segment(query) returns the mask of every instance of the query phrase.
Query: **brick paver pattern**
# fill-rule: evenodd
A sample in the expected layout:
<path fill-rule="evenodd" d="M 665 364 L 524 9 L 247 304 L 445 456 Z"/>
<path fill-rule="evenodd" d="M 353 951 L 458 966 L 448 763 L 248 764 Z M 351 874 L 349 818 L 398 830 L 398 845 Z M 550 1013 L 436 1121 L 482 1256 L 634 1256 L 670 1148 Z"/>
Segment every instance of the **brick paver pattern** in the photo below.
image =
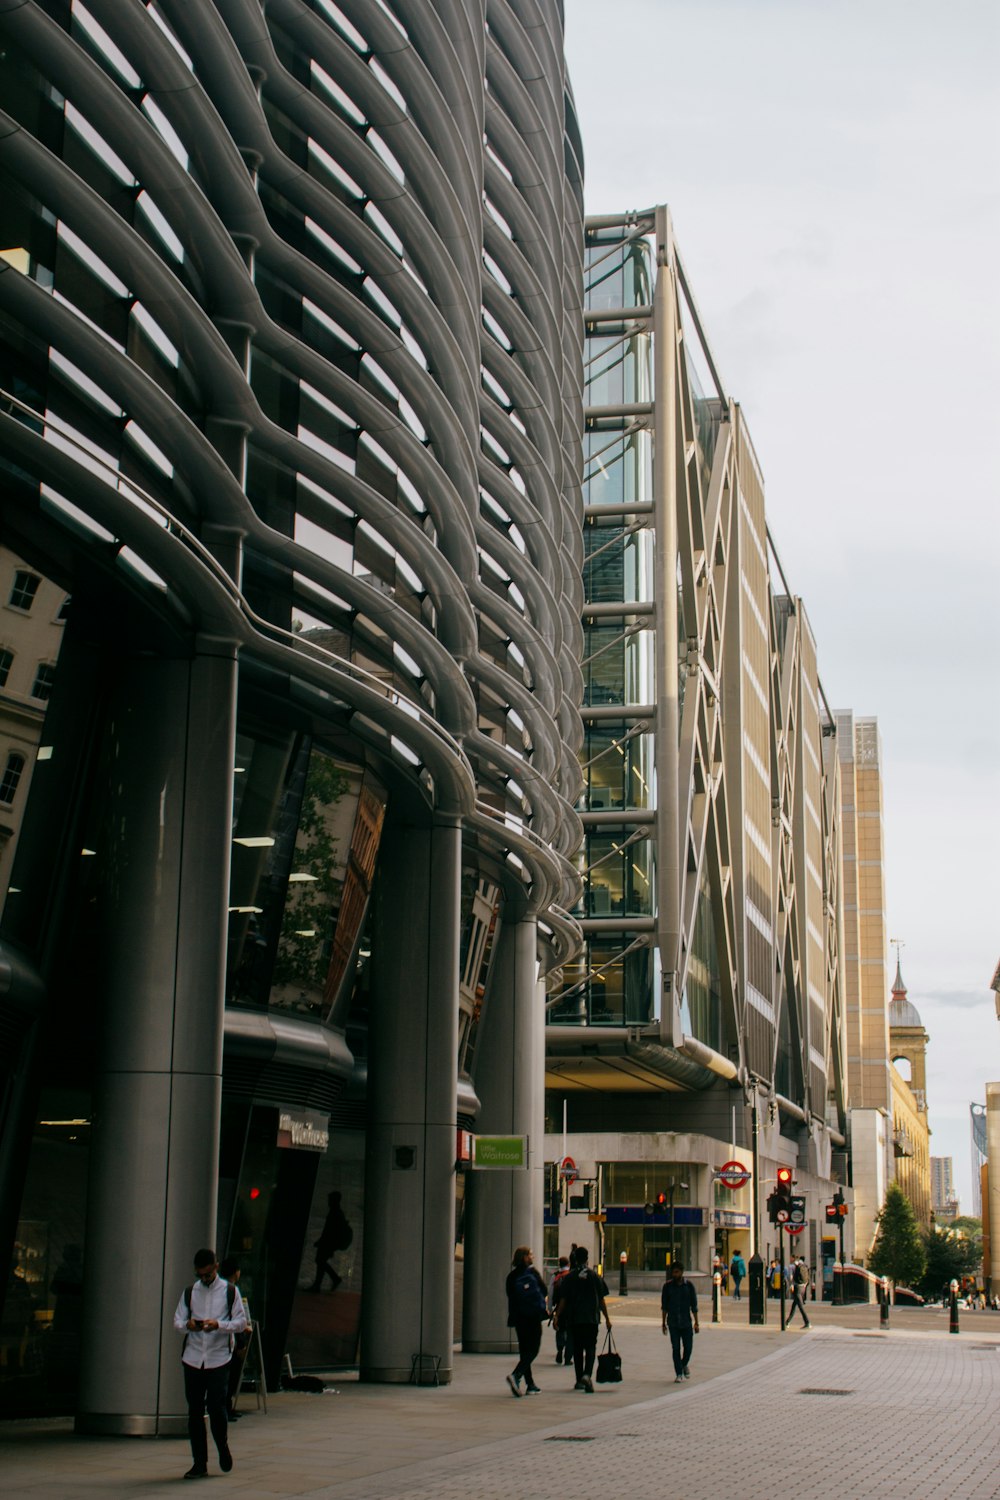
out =
<path fill-rule="evenodd" d="M 782 1490 L 800 1500 L 887 1500 L 900 1496 L 910 1500 L 992 1500 L 1000 1495 L 1000 1344 L 977 1348 L 966 1340 L 817 1332 L 790 1350 L 697 1387 L 683 1387 L 651 1402 L 602 1414 L 598 1399 L 584 1397 L 586 1419 L 544 1432 L 311 1492 L 307 1500 L 555 1500 L 606 1500 L 609 1494 L 628 1495 L 629 1500 L 661 1500 L 665 1494 L 696 1500 L 770 1500 Z"/>

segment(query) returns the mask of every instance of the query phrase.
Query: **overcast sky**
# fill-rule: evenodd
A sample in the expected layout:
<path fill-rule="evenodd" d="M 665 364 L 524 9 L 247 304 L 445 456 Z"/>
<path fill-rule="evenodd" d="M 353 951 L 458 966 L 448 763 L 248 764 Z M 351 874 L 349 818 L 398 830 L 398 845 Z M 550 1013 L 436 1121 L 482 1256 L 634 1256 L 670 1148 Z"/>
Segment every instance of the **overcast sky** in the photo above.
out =
<path fill-rule="evenodd" d="M 901 939 L 904 981 L 930 1035 L 928 1088 L 933 1155 L 952 1155 L 963 1211 L 971 1211 L 969 1101 L 983 1099 L 986 1080 L 1000 1078 L 1000 1032 L 988 984 L 1000 955 L 1000 686 L 997 662 L 1000 515 L 995 434 L 1000 403 L 1000 5 L 982 0 L 566 0 L 568 62 L 582 128 L 589 214 L 669 203 L 680 250 L 726 392 L 742 404 L 764 472 L 769 522 L 791 588 L 802 596 L 818 643 L 821 676 L 830 705 L 878 718 L 884 749 L 887 931 Z"/>

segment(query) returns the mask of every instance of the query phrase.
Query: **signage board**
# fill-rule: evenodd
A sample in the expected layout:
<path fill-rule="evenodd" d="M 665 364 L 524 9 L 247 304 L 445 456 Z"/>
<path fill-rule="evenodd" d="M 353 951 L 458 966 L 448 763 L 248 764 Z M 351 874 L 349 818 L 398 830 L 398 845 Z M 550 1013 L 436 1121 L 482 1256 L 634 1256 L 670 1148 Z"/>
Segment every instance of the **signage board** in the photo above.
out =
<path fill-rule="evenodd" d="M 277 1144 L 279 1148 L 306 1150 L 324 1153 L 329 1145 L 329 1116 L 315 1111 L 282 1109 L 279 1113 Z"/>
<path fill-rule="evenodd" d="M 751 1174 L 744 1164 L 736 1160 L 730 1160 L 725 1163 L 716 1174 L 716 1179 L 724 1186 L 734 1191 L 741 1189 L 749 1182 Z"/>
<path fill-rule="evenodd" d="M 521 1135 L 501 1136 L 475 1135 L 472 1141 L 472 1152 L 470 1165 L 476 1169 L 528 1169 L 528 1137 Z"/>

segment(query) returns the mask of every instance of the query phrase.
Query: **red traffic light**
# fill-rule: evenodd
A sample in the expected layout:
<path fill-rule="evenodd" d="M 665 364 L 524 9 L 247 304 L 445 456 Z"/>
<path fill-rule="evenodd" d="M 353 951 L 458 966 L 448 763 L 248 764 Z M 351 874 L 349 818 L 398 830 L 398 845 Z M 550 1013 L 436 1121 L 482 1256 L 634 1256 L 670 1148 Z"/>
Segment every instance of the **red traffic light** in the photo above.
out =
<path fill-rule="evenodd" d="M 792 1169 L 787 1166 L 777 1166 L 776 1179 L 779 1188 L 790 1188 L 792 1184 Z"/>
<path fill-rule="evenodd" d="M 667 1203 L 667 1196 L 665 1192 L 661 1191 L 657 1194 L 656 1200 L 657 1206 L 661 1209 L 665 1207 Z"/>

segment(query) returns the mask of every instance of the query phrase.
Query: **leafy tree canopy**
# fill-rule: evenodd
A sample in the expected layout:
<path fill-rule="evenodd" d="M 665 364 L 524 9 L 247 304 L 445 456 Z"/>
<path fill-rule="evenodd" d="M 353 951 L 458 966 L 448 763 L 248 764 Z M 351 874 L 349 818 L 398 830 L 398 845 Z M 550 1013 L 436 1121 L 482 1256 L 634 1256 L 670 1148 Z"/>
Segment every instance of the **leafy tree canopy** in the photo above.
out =
<path fill-rule="evenodd" d="M 981 1245 L 978 1241 L 955 1232 L 951 1226 L 933 1226 L 924 1234 L 924 1244 L 926 1255 L 926 1269 L 919 1290 L 926 1296 L 935 1297 L 940 1295 L 953 1278 L 961 1283 L 962 1277 L 977 1270 L 981 1255 Z"/>
<path fill-rule="evenodd" d="M 877 1234 L 869 1259 L 869 1267 L 876 1275 L 888 1276 L 893 1282 L 915 1287 L 924 1273 L 926 1265 L 926 1249 L 910 1203 L 898 1183 L 891 1183 L 888 1188 L 883 1206 L 877 1217 Z"/>
<path fill-rule="evenodd" d="M 981 1241 L 982 1235 L 982 1219 L 970 1216 L 958 1216 L 946 1226 L 958 1231 L 971 1240 Z"/>

